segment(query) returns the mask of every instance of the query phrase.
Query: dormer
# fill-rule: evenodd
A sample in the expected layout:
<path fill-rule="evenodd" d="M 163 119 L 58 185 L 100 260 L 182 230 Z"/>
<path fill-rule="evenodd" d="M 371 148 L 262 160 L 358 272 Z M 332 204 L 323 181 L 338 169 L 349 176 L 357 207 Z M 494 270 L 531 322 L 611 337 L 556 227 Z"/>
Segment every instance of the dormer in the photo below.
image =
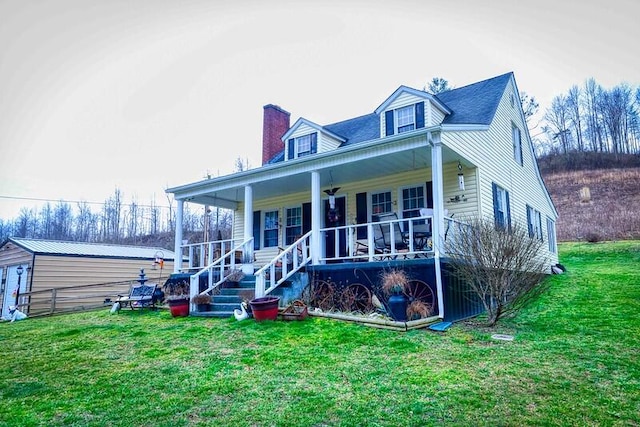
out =
<path fill-rule="evenodd" d="M 390 136 L 440 124 L 445 117 L 452 112 L 447 107 L 434 96 L 424 91 L 414 89 L 404 86 L 400 86 L 386 101 L 374 111 L 380 116 L 380 137 Z"/>
<path fill-rule="evenodd" d="M 303 118 L 299 118 L 294 124 L 282 137 L 285 146 L 284 155 L 284 160 L 287 161 L 298 159 L 312 154 L 326 152 L 336 149 L 342 144 L 346 142 L 346 138 L 336 134 L 317 124 Z"/>

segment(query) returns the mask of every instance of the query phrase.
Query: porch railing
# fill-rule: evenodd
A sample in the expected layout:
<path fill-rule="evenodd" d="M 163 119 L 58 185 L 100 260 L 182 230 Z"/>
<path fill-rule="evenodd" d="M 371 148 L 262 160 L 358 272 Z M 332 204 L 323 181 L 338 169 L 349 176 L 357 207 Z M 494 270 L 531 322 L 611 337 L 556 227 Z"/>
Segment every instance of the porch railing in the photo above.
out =
<path fill-rule="evenodd" d="M 255 273 L 256 278 L 255 293 L 256 298 L 269 294 L 282 283 L 312 260 L 310 246 L 311 231 L 301 237 L 280 253 L 273 259 Z M 278 278 L 275 274 L 280 272 L 282 275 Z M 282 270 L 278 271 L 279 267 Z"/>
<path fill-rule="evenodd" d="M 253 246 L 253 237 L 242 242 L 236 246 L 225 252 L 224 249 L 224 244 L 233 240 L 222 241 L 206 242 L 199 245 L 207 245 L 209 250 L 219 244 L 221 248 L 221 256 L 212 261 L 206 266 L 190 276 L 190 296 L 192 297 L 200 293 L 204 294 L 210 292 L 225 281 L 225 269 L 235 269 L 237 265 L 236 260 L 236 254 L 241 254 L 241 264 L 250 262 Z M 201 292 L 199 291 L 200 276 L 207 273 L 207 289 Z M 219 272 L 218 276 L 218 280 L 214 282 L 214 271 Z M 189 245 L 193 247 L 198 245 Z"/>
<path fill-rule="evenodd" d="M 198 270 L 211 264 L 218 259 L 225 256 L 230 253 L 234 253 L 239 252 L 238 247 L 243 245 L 244 242 L 240 239 L 226 239 L 220 240 L 181 245 L 183 257 L 186 251 L 188 258 L 188 264 L 185 270 L 189 271 Z M 243 257 L 251 257 L 250 252 L 244 250 L 240 255 Z M 235 263 L 235 258 L 231 258 L 230 262 Z M 252 247 L 249 248 L 252 252 Z"/>
<path fill-rule="evenodd" d="M 430 225 L 433 220 L 433 216 L 423 216 L 410 218 L 386 220 L 362 224 L 340 226 L 320 229 L 325 245 L 325 256 L 320 258 L 323 261 L 354 260 L 365 260 L 372 261 L 400 256 L 428 256 L 434 253 Z M 381 243 L 381 227 L 385 227 L 388 233 Z M 366 230 L 365 237 L 358 239 L 358 230 Z"/>

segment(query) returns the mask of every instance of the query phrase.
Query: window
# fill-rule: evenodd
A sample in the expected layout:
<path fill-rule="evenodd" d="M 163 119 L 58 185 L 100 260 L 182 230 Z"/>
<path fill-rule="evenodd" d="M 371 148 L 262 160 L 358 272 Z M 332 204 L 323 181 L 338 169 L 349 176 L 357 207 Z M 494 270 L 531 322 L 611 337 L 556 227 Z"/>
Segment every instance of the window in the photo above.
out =
<path fill-rule="evenodd" d="M 385 113 L 385 135 L 388 136 L 425 127 L 425 122 L 424 101 L 420 102 L 393 110 L 387 110 Z"/>
<path fill-rule="evenodd" d="M 312 134 L 305 135 L 298 137 L 289 139 L 287 142 L 287 159 L 291 160 L 297 158 L 303 157 L 317 152 L 317 133 L 310 133 Z"/>
<path fill-rule="evenodd" d="M 264 228 L 263 247 L 278 247 L 278 211 L 269 211 L 264 213 Z"/>
<path fill-rule="evenodd" d="M 387 191 L 389 192 L 372 193 L 371 197 L 372 213 L 373 215 L 377 215 L 392 212 L 391 191 Z"/>
<path fill-rule="evenodd" d="M 540 212 L 528 205 L 526 206 L 527 212 L 527 221 L 528 227 L 529 237 L 533 238 L 537 238 L 541 241 L 543 238 L 541 224 L 541 216 Z"/>
<path fill-rule="evenodd" d="M 295 207 L 293 208 L 286 208 L 286 213 L 285 243 L 287 246 L 293 244 L 302 234 L 302 207 Z"/>
<path fill-rule="evenodd" d="M 514 158 L 518 164 L 523 165 L 522 144 L 521 134 L 520 130 L 517 126 L 513 125 L 512 131 L 513 147 L 513 152 Z"/>
<path fill-rule="evenodd" d="M 509 193 L 503 188 L 492 182 L 492 184 L 494 211 L 494 215 L 496 227 L 501 228 L 511 227 Z"/>
<path fill-rule="evenodd" d="M 406 188 L 402 190 L 402 218 L 409 218 L 416 217 L 420 216 L 420 208 L 424 208 L 425 206 L 424 186 L 419 186 L 415 187 Z"/>
<path fill-rule="evenodd" d="M 414 108 L 412 104 L 411 106 L 400 108 L 396 110 L 397 118 L 398 129 L 398 133 L 414 130 L 415 126 Z"/>
<path fill-rule="evenodd" d="M 296 141 L 296 145 L 297 157 L 302 157 L 311 154 L 311 139 L 310 135 L 306 135 L 295 139 L 297 140 Z"/>
<path fill-rule="evenodd" d="M 556 236 L 555 222 L 551 219 L 552 218 L 547 217 L 547 231 L 549 250 L 552 253 L 557 253 Z"/>

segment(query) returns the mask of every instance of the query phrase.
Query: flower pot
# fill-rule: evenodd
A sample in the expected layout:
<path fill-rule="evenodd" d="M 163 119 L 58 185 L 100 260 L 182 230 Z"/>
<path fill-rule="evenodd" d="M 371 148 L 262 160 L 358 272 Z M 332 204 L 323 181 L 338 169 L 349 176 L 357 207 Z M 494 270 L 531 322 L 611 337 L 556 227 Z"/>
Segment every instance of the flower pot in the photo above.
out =
<path fill-rule="evenodd" d="M 189 315 L 189 301 L 188 297 L 183 299 L 169 299 L 167 302 L 169 306 L 171 315 L 174 317 L 185 317 Z"/>
<path fill-rule="evenodd" d="M 276 320 L 278 313 L 278 308 L 280 297 L 267 296 L 265 297 L 256 298 L 250 301 L 251 310 L 256 321 L 271 320 Z"/>
<path fill-rule="evenodd" d="M 389 297 L 388 302 L 390 313 L 392 318 L 396 321 L 407 321 L 406 312 L 408 300 L 404 294 L 394 294 Z"/>

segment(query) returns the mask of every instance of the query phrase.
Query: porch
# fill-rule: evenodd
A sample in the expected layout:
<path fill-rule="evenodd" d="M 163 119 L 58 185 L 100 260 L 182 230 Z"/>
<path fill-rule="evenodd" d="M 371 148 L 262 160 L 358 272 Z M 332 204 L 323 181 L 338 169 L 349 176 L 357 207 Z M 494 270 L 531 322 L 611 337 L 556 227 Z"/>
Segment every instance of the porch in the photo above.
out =
<path fill-rule="evenodd" d="M 311 232 L 302 236 L 289 246 L 280 249 L 278 254 L 265 263 L 257 264 L 252 240 L 240 241 L 231 239 L 182 245 L 183 256 L 187 258 L 187 266 L 178 273 L 191 279 L 191 296 L 201 293 L 214 295 L 224 293 L 225 276 L 235 270 L 243 270 L 248 277 L 249 286 L 253 285 L 253 295 L 257 297 L 271 294 L 286 296 L 285 301 L 303 297 L 320 309 L 372 312 L 384 301 L 377 280 L 383 270 L 396 267 L 409 270 L 413 278 L 406 295 L 410 300 L 419 299 L 429 305 L 431 314 L 444 317 L 444 293 L 441 286 L 440 273 L 440 262 L 435 253 L 444 252 L 440 246 L 434 243 L 431 227 L 434 219 L 431 215 L 402 219 L 387 215 L 380 215 L 375 222 L 326 228 L 319 230 L 322 241 L 318 262 L 313 264 Z M 445 216 L 444 239 L 452 239 L 464 223 Z M 367 280 L 357 276 L 350 277 L 351 272 L 361 272 Z M 332 295 L 327 301 L 327 292 Z"/>

